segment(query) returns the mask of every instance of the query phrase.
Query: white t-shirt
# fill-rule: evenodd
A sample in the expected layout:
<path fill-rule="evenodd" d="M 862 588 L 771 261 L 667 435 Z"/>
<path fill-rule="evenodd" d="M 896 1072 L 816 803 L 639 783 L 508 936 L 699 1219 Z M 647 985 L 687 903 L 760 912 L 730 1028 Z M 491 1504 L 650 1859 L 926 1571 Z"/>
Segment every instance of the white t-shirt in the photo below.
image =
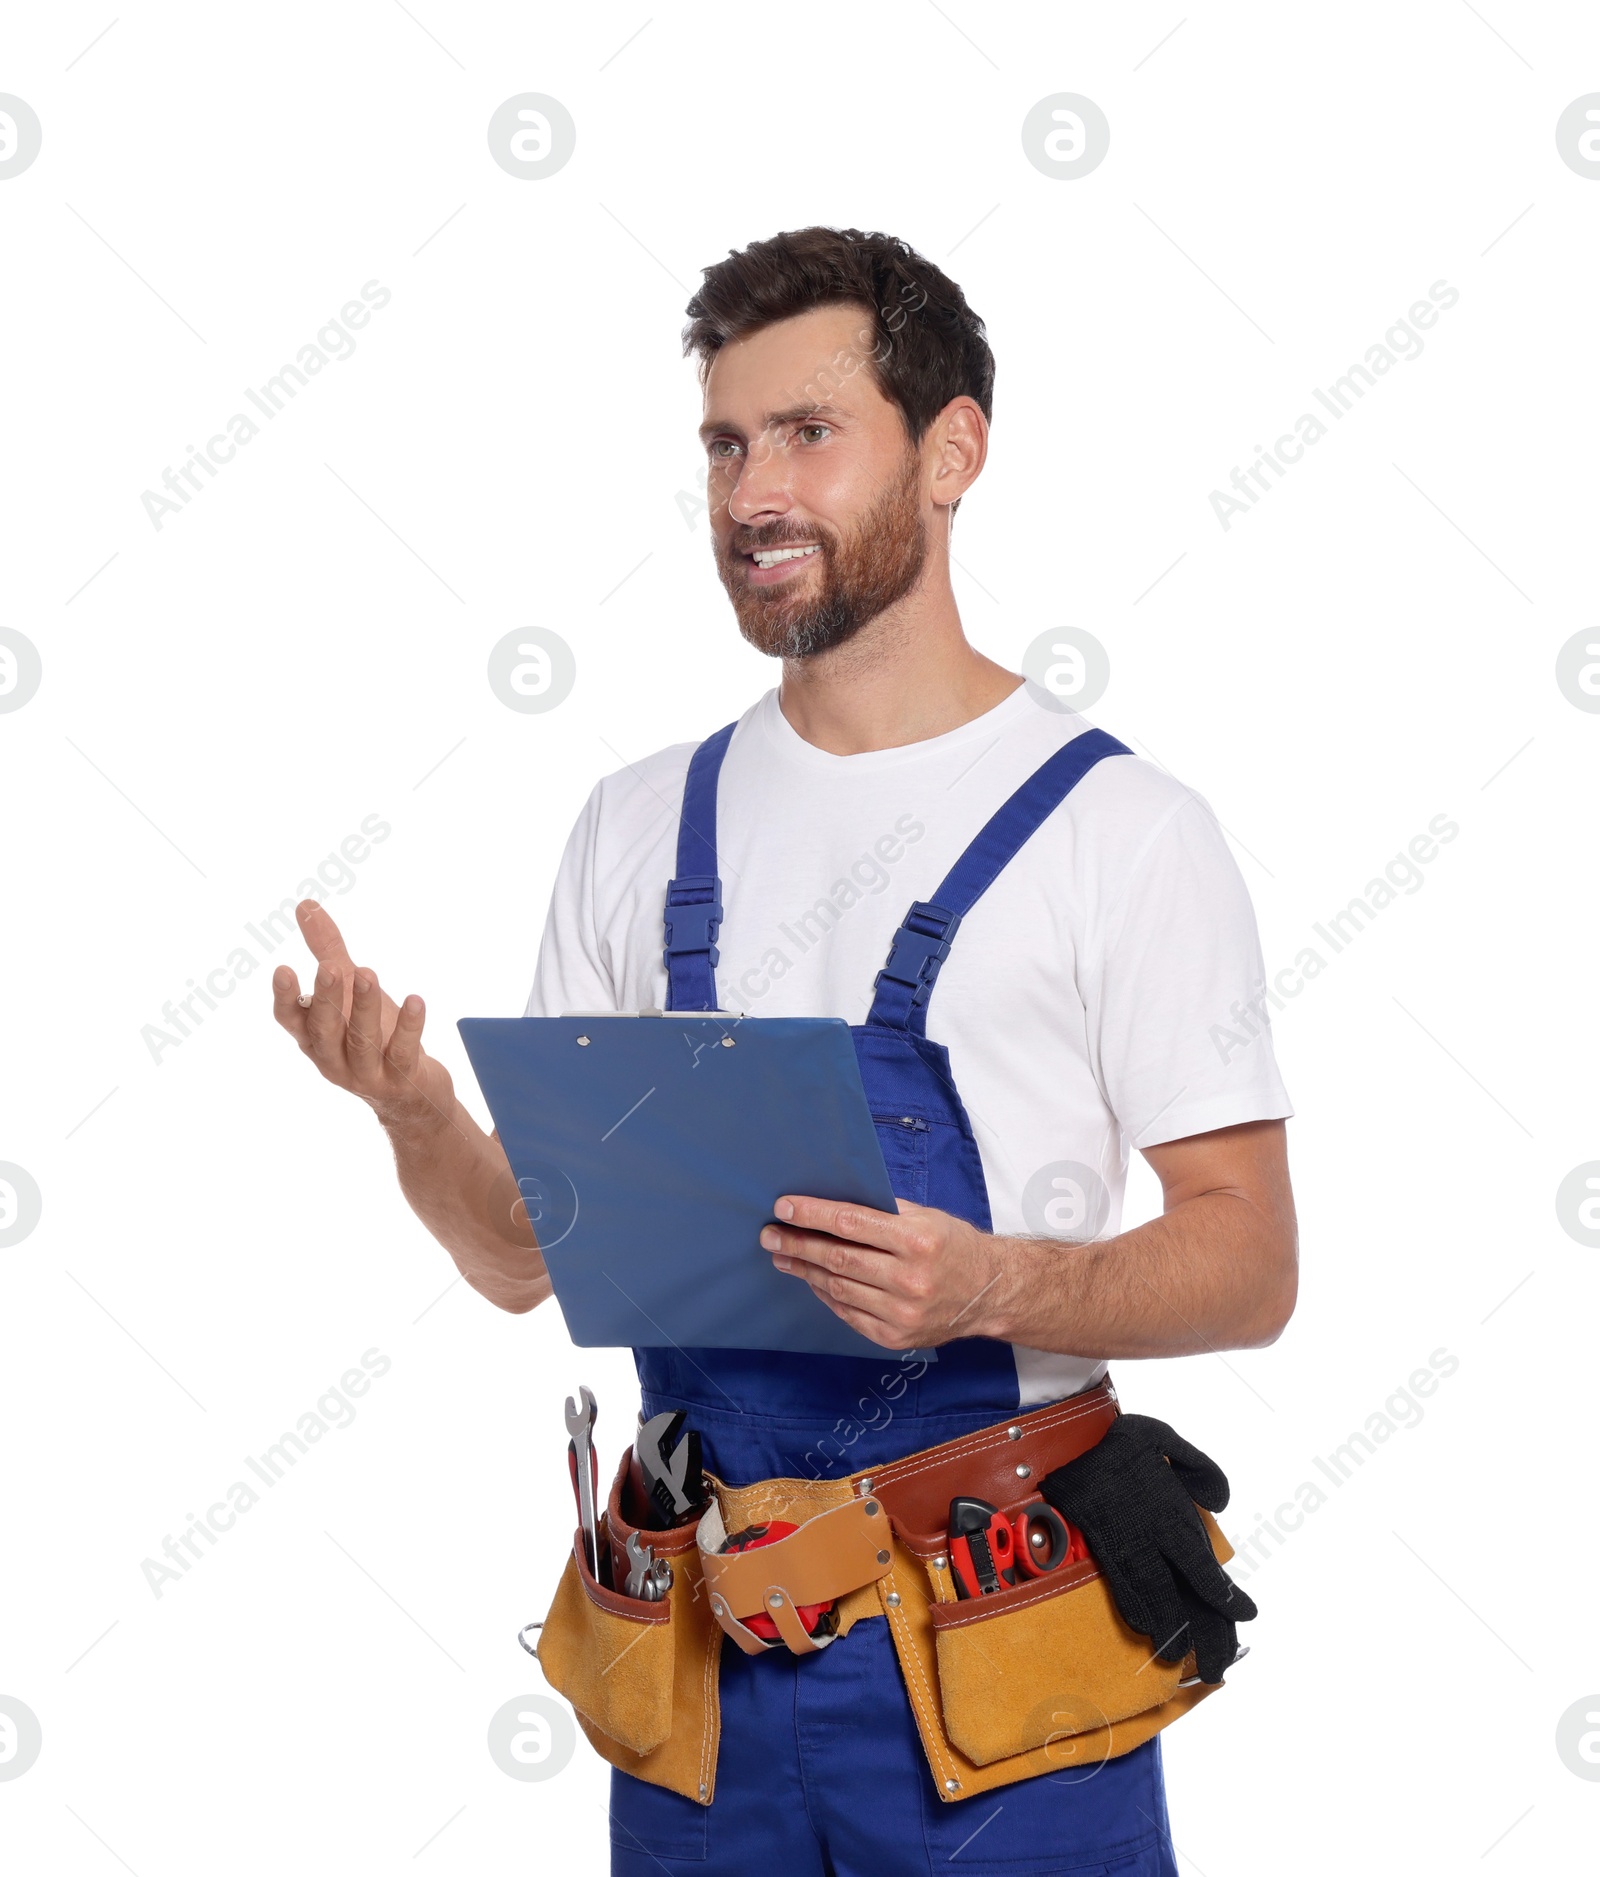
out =
<path fill-rule="evenodd" d="M 1254 917 L 1245 884 L 1206 801 L 1162 770 L 1132 754 L 1101 759 L 1014 857 L 961 923 L 928 1005 L 927 1035 L 944 1044 L 979 1148 L 996 1233 L 1107 1237 L 1118 1231 L 1128 1151 L 1234 1124 L 1293 1114 L 1265 1030 L 1241 1050 L 1238 1007 L 1259 1009 L 1263 968 Z M 716 835 L 724 911 L 716 976 L 720 1007 L 756 1016 L 832 1016 L 863 1023 L 894 932 L 913 900 L 933 899 L 944 874 L 994 811 L 1054 752 L 1089 727 L 1082 717 L 1042 705 L 1026 684 L 989 711 L 947 734 L 897 748 L 837 757 L 803 740 L 769 691 L 739 719 L 720 773 Z M 679 812 L 692 743 L 676 744 L 607 777 L 595 787 L 571 834 L 556 879 L 527 1015 L 664 1006 L 667 994 L 662 925 L 664 891 L 675 870 Z M 1020 1407 L 1055 1400 L 1093 1382 L 1105 1363 L 1015 1347 Z"/>

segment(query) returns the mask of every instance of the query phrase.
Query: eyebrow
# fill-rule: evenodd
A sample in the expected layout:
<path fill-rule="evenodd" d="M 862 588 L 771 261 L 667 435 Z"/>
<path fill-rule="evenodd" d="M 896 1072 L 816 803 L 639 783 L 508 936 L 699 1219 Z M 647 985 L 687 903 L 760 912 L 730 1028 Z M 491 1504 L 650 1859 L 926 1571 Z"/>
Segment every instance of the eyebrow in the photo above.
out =
<path fill-rule="evenodd" d="M 847 414 L 838 408 L 824 402 L 798 404 L 782 410 L 767 413 L 762 422 L 762 429 L 824 419 L 831 422 L 848 421 Z M 742 434 L 737 425 L 727 421 L 709 419 L 699 427 L 698 435 L 703 443 L 716 433 Z"/>

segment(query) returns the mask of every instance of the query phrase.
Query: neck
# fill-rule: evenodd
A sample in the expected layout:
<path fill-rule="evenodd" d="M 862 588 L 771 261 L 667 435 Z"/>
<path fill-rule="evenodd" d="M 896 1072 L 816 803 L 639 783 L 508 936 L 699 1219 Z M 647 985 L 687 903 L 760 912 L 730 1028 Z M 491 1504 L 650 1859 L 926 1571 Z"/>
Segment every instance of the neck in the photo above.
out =
<path fill-rule="evenodd" d="M 1024 681 L 975 649 L 966 638 L 949 580 L 948 553 L 942 542 L 930 549 L 921 579 L 908 595 L 840 645 L 810 658 L 785 660 L 778 701 L 786 720 L 804 740 L 832 755 L 849 755 L 897 747 L 939 736 L 994 708 Z"/>

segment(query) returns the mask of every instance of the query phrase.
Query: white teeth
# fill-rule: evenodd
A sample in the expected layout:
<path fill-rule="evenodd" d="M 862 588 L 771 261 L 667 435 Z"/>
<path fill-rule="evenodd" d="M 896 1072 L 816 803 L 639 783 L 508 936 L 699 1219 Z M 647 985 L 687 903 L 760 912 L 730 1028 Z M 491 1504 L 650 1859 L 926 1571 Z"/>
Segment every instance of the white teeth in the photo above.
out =
<path fill-rule="evenodd" d="M 802 547 L 793 547 L 754 551 L 752 557 L 758 566 L 764 569 L 791 559 L 803 558 L 818 551 L 817 544 Z"/>

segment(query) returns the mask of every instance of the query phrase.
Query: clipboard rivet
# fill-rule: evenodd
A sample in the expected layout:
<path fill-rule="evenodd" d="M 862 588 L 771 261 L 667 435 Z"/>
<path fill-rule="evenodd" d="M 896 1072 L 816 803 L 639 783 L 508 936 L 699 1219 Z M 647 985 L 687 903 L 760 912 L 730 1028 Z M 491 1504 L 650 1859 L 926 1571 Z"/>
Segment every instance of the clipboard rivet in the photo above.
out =
<path fill-rule="evenodd" d="M 580 1035 L 575 1040 L 579 1046 L 588 1046 L 590 1042 L 590 1038 L 586 1035 Z"/>

